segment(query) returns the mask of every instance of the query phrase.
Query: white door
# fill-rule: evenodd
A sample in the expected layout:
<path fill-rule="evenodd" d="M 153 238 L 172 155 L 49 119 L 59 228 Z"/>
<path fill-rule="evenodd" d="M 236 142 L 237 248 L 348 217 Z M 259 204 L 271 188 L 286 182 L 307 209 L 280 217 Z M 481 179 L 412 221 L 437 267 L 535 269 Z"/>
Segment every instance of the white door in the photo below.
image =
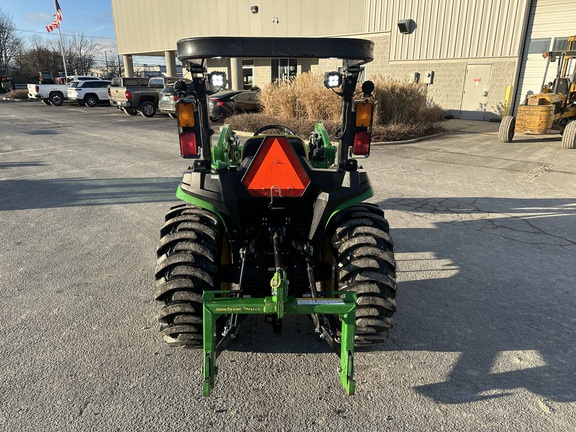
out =
<path fill-rule="evenodd" d="M 467 64 L 461 107 L 461 119 L 483 120 L 486 110 L 490 86 L 491 64 Z"/>

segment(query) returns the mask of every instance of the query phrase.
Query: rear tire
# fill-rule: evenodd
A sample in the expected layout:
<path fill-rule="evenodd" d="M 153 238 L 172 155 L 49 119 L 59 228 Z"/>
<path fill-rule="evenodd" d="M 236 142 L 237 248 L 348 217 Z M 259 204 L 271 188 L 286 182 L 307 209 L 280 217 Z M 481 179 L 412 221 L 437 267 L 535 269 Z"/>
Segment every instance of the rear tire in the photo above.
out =
<path fill-rule="evenodd" d="M 161 238 L 157 251 L 157 262 L 155 274 L 156 282 L 155 299 L 163 303 L 157 317 L 161 325 L 161 333 L 166 343 L 171 346 L 183 346 L 197 348 L 202 346 L 203 319 L 202 295 L 205 290 L 220 289 L 219 270 L 222 245 L 221 224 L 219 220 L 213 213 L 191 205 L 184 204 L 172 208 L 166 216 L 166 221 L 161 230 Z"/>
<path fill-rule="evenodd" d="M 156 111 L 156 108 L 153 102 L 149 101 L 145 101 L 140 104 L 139 109 L 140 112 L 142 116 L 149 118 L 154 116 Z"/>
<path fill-rule="evenodd" d="M 334 260 L 334 279 L 338 291 L 355 291 L 357 295 L 355 346 L 365 346 L 381 343 L 387 339 L 389 330 L 393 325 L 392 317 L 396 309 L 396 266 L 393 250 L 393 242 L 389 234 L 389 226 L 382 211 L 377 206 L 369 204 L 359 204 L 339 212 L 334 219 L 334 227 L 331 243 Z"/>
<path fill-rule="evenodd" d="M 563 132 L 562 139 L 562 147 L 566 149 L 576 149 L 576 120 L 569 122 L 566 126 Z"/>
<path fill-rule="evenodd" d="M 59 92 L 56 92 L 49 95 L 49 99 L 50 103 L 54 106 L 60 106 L 63 104 L 64 100 L 64 99 L 63 95 Z"/>
<path fill-rule="evenodd" d="M 515 130 L 515 126 L 516 118 L 513 116 L 506 116 L 502 118 L 499 129 L 499 141 L 505 143 L 512 142 L 514 136 Z"/>

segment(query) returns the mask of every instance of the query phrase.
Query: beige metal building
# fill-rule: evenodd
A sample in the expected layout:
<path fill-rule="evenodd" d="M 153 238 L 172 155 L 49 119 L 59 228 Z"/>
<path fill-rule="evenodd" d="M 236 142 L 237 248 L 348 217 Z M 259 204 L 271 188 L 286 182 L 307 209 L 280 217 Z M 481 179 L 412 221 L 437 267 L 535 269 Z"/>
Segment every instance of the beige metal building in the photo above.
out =
<path fill-rule="evenodd" d="M 111 0 L 119 52 L 123 54 L 126 70 L 132 74 L 132 55 L 164 56 L 167 66 L 167 75 L 175 75 L 175 52 L 177 39 L 196 36 L 328 36 L 369 38 L 375 42 L 375 61 L 367 65 L 366 76 L 419 81 L 427 84 L 429 98 L 456 117 L 482 119 L 499 118 L 510 103 L 513 108 L 531 92 L 539 91 L 543 79 L 544 63 L 540 53 L 553 48 L 561 48 L 567 37 L 576 33 L 576 15 L 572 14 L 573 0 L 279 0 L 165 0 L 161 2 L 150 0 Z M 231 61 L 226 60 L 215 66 L 228 68 L 234 88 L 258 86 L 316 68 L 316 63 L 297 59 L 247 59 Z"/>

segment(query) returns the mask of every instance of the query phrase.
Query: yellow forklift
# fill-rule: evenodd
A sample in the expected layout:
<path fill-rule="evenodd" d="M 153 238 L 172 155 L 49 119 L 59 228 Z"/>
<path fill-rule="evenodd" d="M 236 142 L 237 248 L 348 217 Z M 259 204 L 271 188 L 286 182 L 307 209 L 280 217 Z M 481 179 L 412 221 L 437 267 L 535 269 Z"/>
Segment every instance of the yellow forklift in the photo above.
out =
<path fill-rule="evenodd" d="M 568 38 L 567 50 L 561 50 L 544 52 L 543 56 L 547 61 L 541 93 L 529 95 L 525 104 L 519 106 L 517 116 L 504 116 L 499 129 L 499 141 L 506 143 L 511 142 L 515 132 L 531 134 L 545 134 L 555 130 L 559 131 L 562 135 L 562 148 L 576 149 L 576 36 L 572 36 Z M 550 63 L 557 63 L 556 77 L 553 82 L 546 84 L 546 78 Z"/>

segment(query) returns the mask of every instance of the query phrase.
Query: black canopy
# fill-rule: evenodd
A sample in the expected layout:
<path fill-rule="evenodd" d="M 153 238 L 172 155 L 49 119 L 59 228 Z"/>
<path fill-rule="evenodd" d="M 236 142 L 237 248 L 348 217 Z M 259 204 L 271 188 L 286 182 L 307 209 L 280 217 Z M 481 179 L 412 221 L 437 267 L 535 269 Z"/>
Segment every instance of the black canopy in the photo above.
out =
<path fill-rule="evenodd" d="M 252 58 L 256 57 L 275 58 L 335 58 L 351 60 L 356 64 L 364 64 L 373 60 L 373 42 L 369 40 L 352 38 L 333 38 L 275 37 L 195 37 L 178 40 L 177 45 L 177 53 L 180 61 L 187 61 L 199 59 L 218 57 L 230 58 L 241 57 Z"/>

